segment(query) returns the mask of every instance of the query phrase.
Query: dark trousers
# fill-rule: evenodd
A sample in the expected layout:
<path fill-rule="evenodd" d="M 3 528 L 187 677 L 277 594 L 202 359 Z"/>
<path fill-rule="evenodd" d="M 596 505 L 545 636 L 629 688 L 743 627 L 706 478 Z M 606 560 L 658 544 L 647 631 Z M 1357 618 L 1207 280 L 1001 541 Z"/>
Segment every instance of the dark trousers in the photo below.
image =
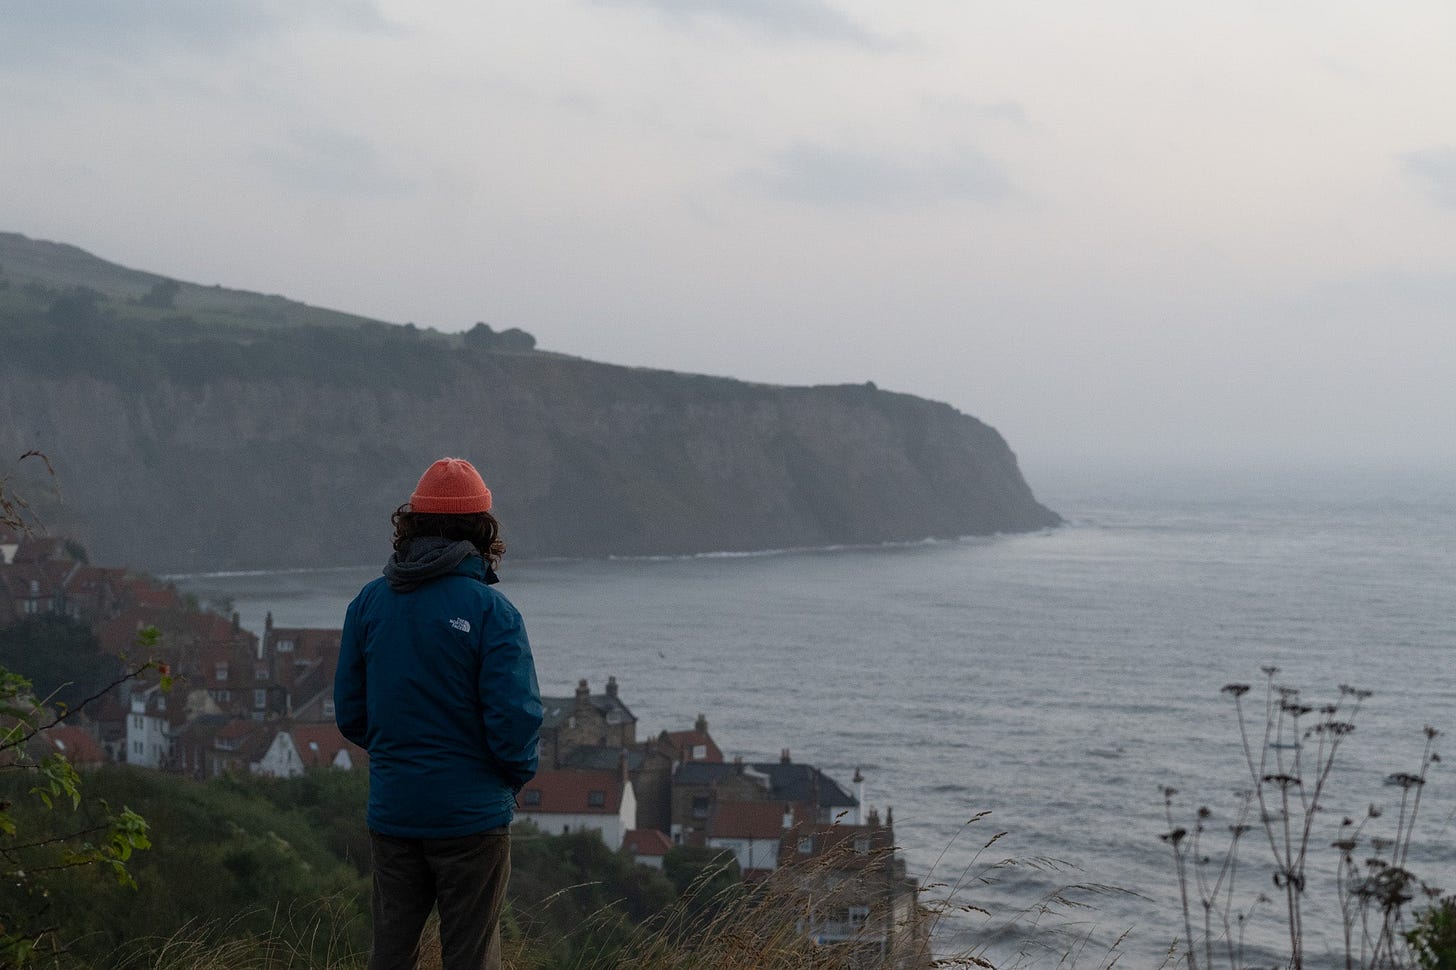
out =
<path fill-rule="evenodd" d="M 402 839 L 371 832 L 373 867 L 373 946 L 368 970 L 416 970 L 419 962 L 421 934 L 432 907 L 439 906 L 442 970 L 500 970 L 499 917 L 510 872 L 510 829 L 503 827 L 478 834 L 446 839 Z"/>

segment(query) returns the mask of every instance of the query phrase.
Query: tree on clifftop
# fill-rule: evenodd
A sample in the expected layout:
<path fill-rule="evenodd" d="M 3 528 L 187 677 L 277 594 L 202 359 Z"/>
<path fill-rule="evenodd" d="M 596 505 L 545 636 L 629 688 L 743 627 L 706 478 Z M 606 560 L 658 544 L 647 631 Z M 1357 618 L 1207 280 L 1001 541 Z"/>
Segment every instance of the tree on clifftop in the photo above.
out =
<path fill-rule="evenodd" d="M 464 333 L 463 338 L 466 347 L 472 350 L 513 352 L 522 353 L 534 350 L 536 342 L 534 336 L 518 328 L 511 328 L 498 332 L 485 322 L 477 322 L 474 327 Z"/>

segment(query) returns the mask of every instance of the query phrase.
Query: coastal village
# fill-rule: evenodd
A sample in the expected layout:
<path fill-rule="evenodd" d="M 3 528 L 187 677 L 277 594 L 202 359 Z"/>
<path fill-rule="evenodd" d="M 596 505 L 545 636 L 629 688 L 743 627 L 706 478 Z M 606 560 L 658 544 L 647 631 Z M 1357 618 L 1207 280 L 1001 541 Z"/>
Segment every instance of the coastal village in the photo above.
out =
<path fill-rule="evenodd" d="M 893 813 L 866 808 L 858 769 L 847 786 L 814 766 L 794 761 L 789 748 L 767 763 L 726 756 L 711 733 L 707 716 L 653 733 L 642 731 L 615 678 L 609 675 L 598 692 L 583 677 L 570 697 L 544 697 L 539 774 L 518 795 L 516 835 L 595 832 L 609 848 L 657 869 L 677 846 L 713 849 L 732 859 L 745 883 L 785 885 L 799 908 L 796 930 L 821 945 L 847 948 L 863 967 L 916 968 L 929 965 L 928 929 L 918 890 L 895 843 Z M 64 616 L 90 627 L 104 653 L 134 662 L 150 659 L 165 663 L 170 687 L 153 671 L 116 689 L 36 739 L 34 755 L 57 752 L 81 770 L 112 763 L 206 779 L 234 772 L 286 778 L 312 770 L 367 771 L 368 753 L 345 740 L 335 727 L 332 690 L 342 630 L 279 626 L 269 613 L 261 637 L 240 625 L 239 618 L 201 610 L 171 586 L 130 570 L 90 565 L 79 547 L 60 538 L 0 533 L 0 629 L 44 613 Z M 149 628 L 161 637 L 139 657 L 138 634 Z"/>

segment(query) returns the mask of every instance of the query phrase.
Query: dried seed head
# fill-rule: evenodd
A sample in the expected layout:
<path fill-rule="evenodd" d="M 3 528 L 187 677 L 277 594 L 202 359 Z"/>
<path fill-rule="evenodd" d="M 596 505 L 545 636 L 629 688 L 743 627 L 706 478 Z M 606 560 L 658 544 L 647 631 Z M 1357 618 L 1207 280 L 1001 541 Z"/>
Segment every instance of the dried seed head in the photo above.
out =
<path fill-rule="evenodd" d="M 1282 789 L 1286 789 L 1292 786 L 1302 786 L 1302 781 L 1298 777 L 1280 773 L 1282 774 L 1273 774 L 1262 776 L 1264 782 L 1276 785 Z"/>
<path fill-rule="evenodd" d="M 1425 784 L 1424 779 L 1418 776 L 1403 772 L 1389 775 L 1385 780 L 1385 784 L 1408 790 L 1413 787 L 1419 786 Z"/>
<path fill-rule="evenodd" d="M 1231 683 L 1225 685 L 1221 688 L 1221 692 L 1230 694 L 1235 697 L 1240 697 L 1250 691 L 1250 685 L 1238 683 Z"/>

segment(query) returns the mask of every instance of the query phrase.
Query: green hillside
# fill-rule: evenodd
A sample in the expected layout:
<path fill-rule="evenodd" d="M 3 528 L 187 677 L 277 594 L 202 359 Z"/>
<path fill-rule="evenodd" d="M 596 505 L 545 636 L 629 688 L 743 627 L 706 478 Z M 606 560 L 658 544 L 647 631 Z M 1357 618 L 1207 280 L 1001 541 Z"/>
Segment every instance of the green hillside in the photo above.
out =
<path fill-rule="evenodd" d="M 359 327 L 381 321 L 308 305 L 279 296 L 185 282 L 116 265 L 71 245 L 31 239 L 16 233 L 0 232 L 0 318 L 47 311 L 61 295 L 79 290 L 94 292 L 114 320 L 156 322 L 183 317 L 199 324 L 213 324 L 256 330 L 293 326 Z"/>

